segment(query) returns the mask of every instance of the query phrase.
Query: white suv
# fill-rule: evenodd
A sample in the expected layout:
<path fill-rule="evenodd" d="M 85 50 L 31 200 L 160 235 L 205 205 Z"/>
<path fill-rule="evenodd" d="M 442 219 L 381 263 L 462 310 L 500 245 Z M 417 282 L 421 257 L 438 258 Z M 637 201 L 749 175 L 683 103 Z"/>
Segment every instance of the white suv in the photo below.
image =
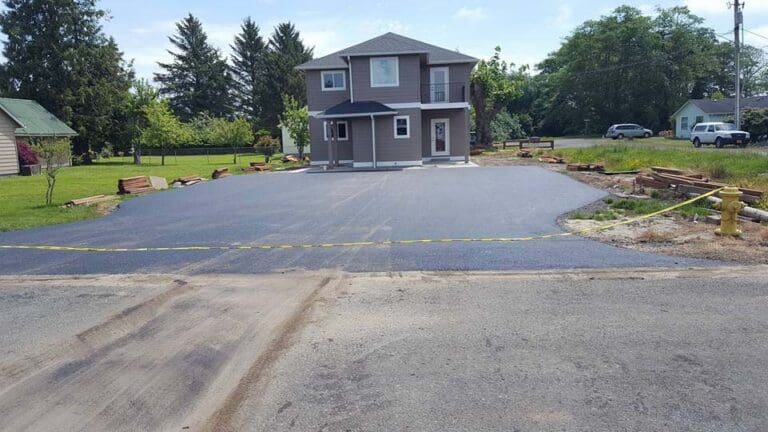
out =
<path fill-rule="evenodd" d="M 737 130 L 734 124 L 719 122 L 697 123 L 693 129 L 691 135 L 691 140 L 694 146 L 698 148 L 705 144 L 714 144 L 716 148 L 721 148 L 725 145 L 730 144 L 734 144 L 744 148 L 750 141 L 750 134 L 746 132 Z"/>

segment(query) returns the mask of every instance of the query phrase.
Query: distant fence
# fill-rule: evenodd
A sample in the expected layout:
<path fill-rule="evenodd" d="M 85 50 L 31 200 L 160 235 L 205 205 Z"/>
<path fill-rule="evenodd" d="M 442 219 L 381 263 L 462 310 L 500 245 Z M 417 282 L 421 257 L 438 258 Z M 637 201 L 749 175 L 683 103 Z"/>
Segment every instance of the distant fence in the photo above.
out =
<path fill-rule="evenodd" d="M 229 155 L 233 154 L 233 148 L 229 147 L 185 147 L 181 148 L 172 148 L 166 149 L 165 154 L 167 156 L 209 155 Z M 141 151 L 142 156 L 162 156 L 162 151 L 158 148 L 142 148 Z M 236 153 L 241 154 L 263 154 L 252 147 L 235 148 Z"/>

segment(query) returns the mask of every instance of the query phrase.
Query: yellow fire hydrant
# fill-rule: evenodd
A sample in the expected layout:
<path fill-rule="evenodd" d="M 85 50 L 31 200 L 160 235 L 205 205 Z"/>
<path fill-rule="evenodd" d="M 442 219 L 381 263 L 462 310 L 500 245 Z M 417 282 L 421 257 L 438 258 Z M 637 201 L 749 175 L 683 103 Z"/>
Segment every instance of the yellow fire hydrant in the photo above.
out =
<path fill-rule="evenodd" d="M 744 204 L 739 201 L 743 193 L 737 188 L 728 186 L 724 188 L 719 194 L 722 200 L 717 207 L 721 212 L 720 227 L 714 231 L 717 235 L 740 236 L 742 233 L 738 226 L 738 213 L 744 208 Z"/>

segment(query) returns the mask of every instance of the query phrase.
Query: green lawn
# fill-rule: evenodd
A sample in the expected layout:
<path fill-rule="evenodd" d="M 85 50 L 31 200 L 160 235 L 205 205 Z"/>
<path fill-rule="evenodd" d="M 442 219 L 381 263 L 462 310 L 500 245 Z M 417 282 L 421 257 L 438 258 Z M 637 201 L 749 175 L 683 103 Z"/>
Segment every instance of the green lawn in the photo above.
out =
<path fill-rule="evenodd" d="M 0 178 L 0 231 L 4 231 L 69 222 L 97 217 L 96 209 L 91 207 L 61 208 L 63 204 L 73 199 L 103 194 L 115 194 L 117 190 L 117 182 L 119 178 L 143 175 L 151 175 L 165 177 L 169 182 L 178 177 L 196 175 L 210 179 L 213 170 L 220 167 L 229 167 L 231 173 L 240 174 L 242 168 L 252 161 L 265 161 L 262 155 L 247 155 L 238 158 L 238 164 L 233 164 L 232 155 L 212 155 L 210 156 L 190 156 L 166 157 L 166 166 L 160 166 L 160 158 L 156 156 L 143 158 L 143 166 L 132 165 L 132 159 L 128 157 L 101 160 L 92 165 L 62 168 L 57 178 L 57 183 L 54 195 L 54 206 L 48 207 L 44 205 L 46 182 L 45 176 Z M 280 155 L 276 155 L 272 162 L 273 168 L 282 169 L 291 165 L 282 164 L 279 160 Z"/>
<path fill-rule="evenodd" d="M 651 146 L 638 146 L 632 143 L 622 143 L 611 145 L 602 145 L 583 148 L 572 148 L 558 149 L 548 152 L 565 158 L 568 162 L 583 163 L 597 163 L 604 164 L 607 170 L 619 171 L 645 169 L 655 166 L 661 166 L 695 170 L 707 175 L 716 180 L 741 186 L 755 188 L 768 192 L 768 156 L 742 150 L 737 151 L 696 149 L 689 147 L 660 148 Z"/>

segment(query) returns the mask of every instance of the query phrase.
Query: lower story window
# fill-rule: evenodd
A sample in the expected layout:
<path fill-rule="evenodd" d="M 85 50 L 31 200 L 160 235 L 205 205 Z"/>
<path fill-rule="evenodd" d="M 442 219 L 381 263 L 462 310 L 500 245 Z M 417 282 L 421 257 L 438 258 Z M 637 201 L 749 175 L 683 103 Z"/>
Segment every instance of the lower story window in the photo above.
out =
<path fill-rule="evenodd" d="M 410 138 L 410 116 L 394 116 L 394 138 Z"/>
<path fill-rule="evenodd" d="M 688 121 L 688 117 L 682 117 L 681 120 L 681 130 L 684 131 L 688 130 L 689 128 Z"/>
<path fill-rule="evenodd" d="M 347 121 L 339 121 L 335 122 L 338 133 L 338 141 L 344 141 L 348 140 L 348 125 Z M 329 122 L 323 122 L 324 130 L 324 140 L 327 141 L 334 135 L 334 128 L 331 128 Z"/>

